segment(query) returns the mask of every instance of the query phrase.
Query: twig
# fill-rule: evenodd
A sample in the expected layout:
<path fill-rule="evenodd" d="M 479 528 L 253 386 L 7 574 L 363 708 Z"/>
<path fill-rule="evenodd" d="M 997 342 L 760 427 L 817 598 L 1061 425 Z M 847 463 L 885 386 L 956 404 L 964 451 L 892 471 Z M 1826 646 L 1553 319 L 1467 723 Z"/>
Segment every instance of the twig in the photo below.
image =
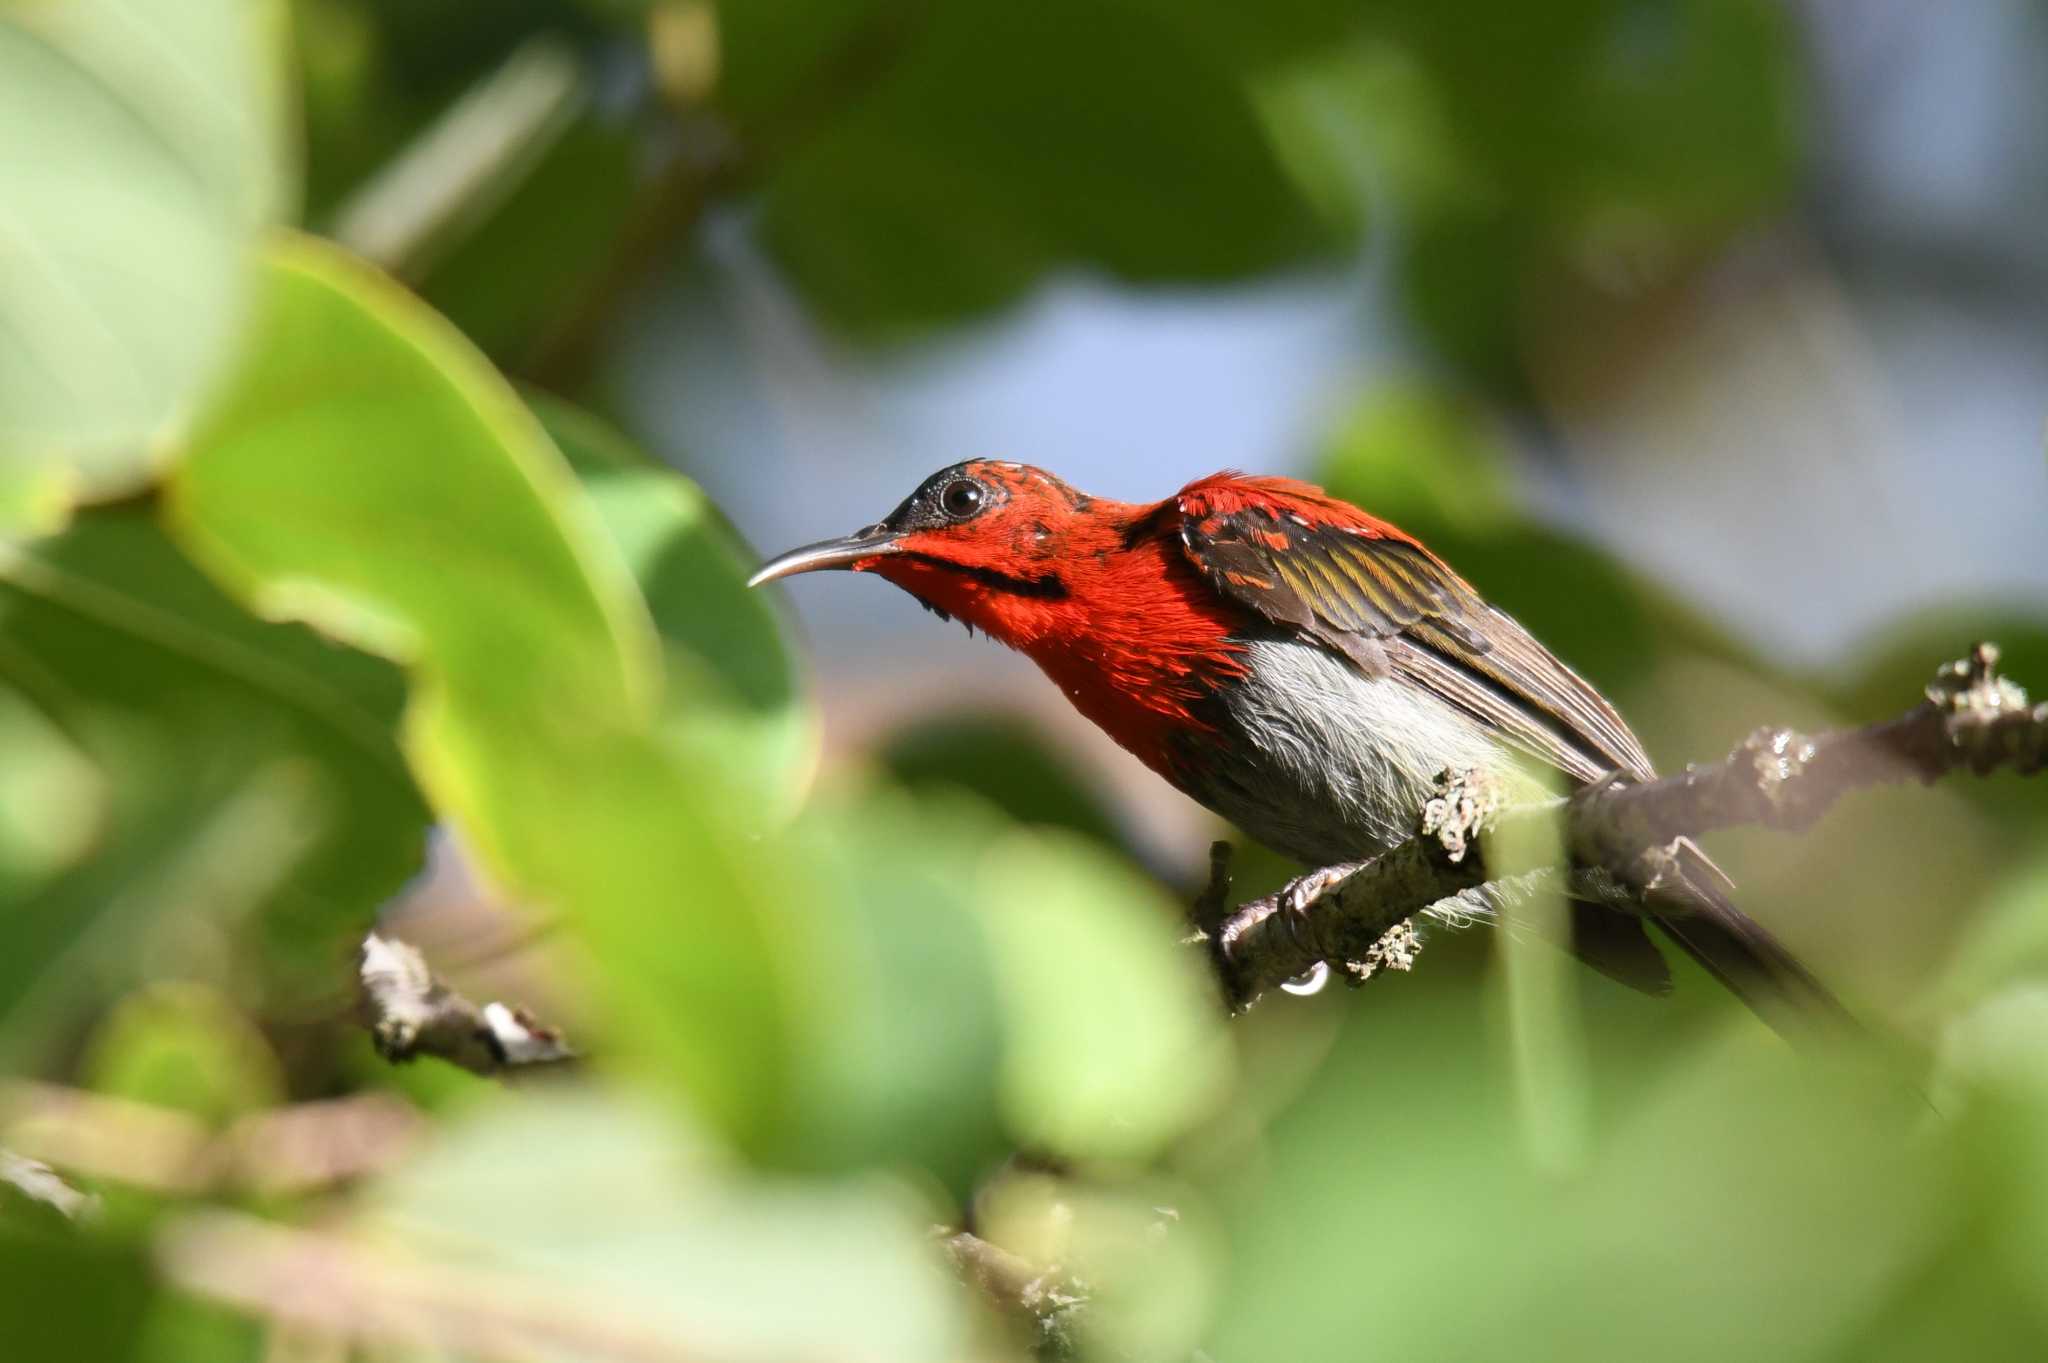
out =
<path fill-rule="evenodd" d="M 98 1213 L 100 1203 L 96 1196 L 75 1189 L 46 1165 L 0 1148 L 0 1188 L 5 1188 L 69 1221 L 88 1220 Z M 0 1206 L 4 1206 L 5 1199 L 0 1197 Z"/>
<path fill-rule="evenodd" d="M 1054 1357 L 1070 1357 L 1075 1350 L 1074 1324 L 1090 1299 L 1085 1289 L 1062 1273 L 1057 1265 L 1045 1269 L 968 1231 L 940 1228 L 937 1233 L 957 1272 L 1004 1312 L 1032 1328 L 1037 1346 Z"/>
<path fill-rule="evenodd" d="M 367 1092 L 248 1113 L 221 1132 L 192 1114 L 130 1099 L 45 1083 L 19 1080 L 0 1082 L 0 1166 L 10 1157 L 30 1166 L 41 1160 L 72 1175 L 186 1198 L 219 1193 L 302 1194 L 389 1168 L 413 1148 L 426 1121 L 410 1104 L 389 1093 Z M 1 1166 L 0 1181 L 14 1182 Z"/>
<path fill-rule="evenodd" d="M 420 952 L 408 944 L 371 933 L 363 942 L 358 965 L 362 1012 L 380 1054 L 396 1063 L 431 1054 L 479 1075 L 495 1075 L 507 1069 L 561 1065 L 575 1060 L 576 1053 L 559 1032 L 544 1026 L 525 1011 L 496 1002 L 479 1005 L 439 981 Z"/>
<path fill-rule="evenodd" d="M 1866 786 L 1915 780 L 1928 783 L 1961 768 L 1982 776 L 2004 768 L 2029 776 L 2048 764 L 2048 703 L 2030 704 L 2023 689 L 1996 673 L 1997 647 L 1984 642 L 1967 658 L 1942 665 L 1921 703 L 1899 718 L 1854 729 L 1810 736 L 1782 728 L 1759 728 L 1725 760 L 1643 785 L 1591 787 L 1576 798 L 1572 824 L 1576 856 L 1590 864 L 1621 865 L 1632 854 L 1675 838 L 1743 824 L 1796 832 L 1813 824 L 1845 793 Z"/>
<path fill-rule="evenodd" d="M 1232 1008 L 1246 1007 L 1263 992 L 1325 961 L 1389 963 L 1389 938 L 1401 934 L 1409 918 L 1489 880 L 1480 836 L 1524 819 L 1564 820 L 1571 865 L 1533 874 L 1569 877 L 1574 894 L 1598 895 L 1611 882 L 1640 883 L 1654 877 L 1663 852 L 1677 839 L 1742 824 L 1792 831 L 1807 827 L 1852 789 L 1907 780 L 1932 781 L 1952 771 L 2039 773 L 2048 762 L 2048 703 L 2030 704 L 2024 691 L 1995 672 L 1998 650 L 1988 643 L 1940 669 L 1921 703 L 1899 718 L 1850 730 L 1808 736 L 1788 729 L 1760 729 L 1722 761 L 1637 786 L 1610 781 L 1589 786 L 1565 802 L 1507 808 L 1467 774 L 1446 773 L 1415 837 L 1369 861 L 1315 871 L 1276 894 L 1249 902 L 1197 938 L 1208 949 Z"/>

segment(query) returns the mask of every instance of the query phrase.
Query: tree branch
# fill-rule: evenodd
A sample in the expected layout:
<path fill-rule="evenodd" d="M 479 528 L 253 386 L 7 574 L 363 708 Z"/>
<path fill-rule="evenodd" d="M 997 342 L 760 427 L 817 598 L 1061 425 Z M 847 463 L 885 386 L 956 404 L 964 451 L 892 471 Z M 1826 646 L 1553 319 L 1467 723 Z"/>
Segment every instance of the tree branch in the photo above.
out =
<path fill-rule="evenodd" d="M 392 1062 L 408 1061 L 420 1055 L 433 1055 L 480 1075 L 491 1076 L 513 1068 L 560 1066 L 575 1061 L 576 1053 L 559 1032 L 544 1026 L 524 1010 L 493 1001 L 480 1006 L 436 978 L 421 952 L 407 944 L 372 933 L 365 938 L 359 958 L 360 1009 L 379 1053 Z"/>
<path fill-rule="evenodd" d="M 935 1232 L 957 1273 L 1005 1314 L 1027 1326 L 1042 1357 L 1069 1358 L 1078 1350 L 1073 1327 L 1090 1300 L 1084 1286 L 1069 1279 L 1057 1265 L 1045 1269 L 970 1232 L 942 1227 Z"/>
<path fill-rule="evenodd" d="M 6 1149 L 0 1149 L 0 1190 L 10 1189 L 26 1201 L 68 1221 L 89 1220 L 99 1212 L 99 1198 L 73 1187 L 42 1162 L 24 1157 Z M 4 1208 L 4 1200 L 0 1200 L 0 1208 Z"/>
<path fill-rule="evenodd" d="M 1931 782 L 1952 771 L 2038 773 L 2048 762 L 2048 703 L 2030 704 L 2024 690 L 1996 673 L 1997 648 L 1987 643 L 1941 668 L 1919 704 L 1898 718 L 1854 729 L 1807 735 L 1788 729 L 1759 729 L 1722 761 L 1633 786 L 1613 780 L 1587 787 L 1566 801 L 1503 808 L 1495 792 L 1462 773 L 1447 773 L 1422 816 L 1419 834 L 1373 860 L 1321 869 L 1198 930 L 1233 1008 L 1242 1009 L 1271 987 L 1327 962 L 1347 963 L 1355 980 L 1404 958 L 1409 918 L 1492 879 L 1485 864 L 1481 837 L 1527 820 L 1563 820 L 1570 864 L 1529 873 L 1540 879 L 1565 875 L 1574 894 L 1610 898 L 1612 885 L 1650 882 L 1676 840 L 1742 824 L 1797 831 L 1814 823 L 1844 794 L 1863 787 L 1912 780 Z"/>

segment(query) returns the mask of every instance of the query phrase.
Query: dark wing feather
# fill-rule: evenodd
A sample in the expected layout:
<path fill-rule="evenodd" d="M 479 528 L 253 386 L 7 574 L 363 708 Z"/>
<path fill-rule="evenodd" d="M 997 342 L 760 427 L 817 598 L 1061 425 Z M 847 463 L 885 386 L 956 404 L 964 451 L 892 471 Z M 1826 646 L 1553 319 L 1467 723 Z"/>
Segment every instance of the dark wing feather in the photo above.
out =
<path fill-rule="evenodd" d="M 1315 523 L 1282 507 L 1240 504 L 1225 512 L 1183 502 L 1181 536 L 1187 555 L 1226 596 L 1341 653 L 1375 676 L 1397 672 L 1493 727 L 1514 745 L 1584 783 L 1615 771 L 1646 780 L 1652 767 L 1639 742 L 1603 698 L 1509 617 L 1485 604 L 1470 586 L 1420 545 L 1375 528 Z"/>
<path fill-rule="evenodd" d="M 1491 726 L 1513 744 L 1583 783 L 1617 772 L 1642 781 L 1654 776 L 1647 754 L 1610 705 L 1511 618 L 1487 605 L 1443 563 L 1400 532 L 1301 484 L 1217 478 L 1187 488 L 1179 502 L 1182 544 L 1191 560 L 1225 596 L 1348 657 L 1372 675 L 1402 675 Z M 1820 1019 L 1848 1025 L 1842 1006 L 1786 950 L 1731 902 L 1725 877 L 1691 843 L 1680 844 L 1677 876 L 1645 892 L 1644 908 L 1684 950 L 1776 1026 Z M 1642 919 L 1582 904 L 1574 906 L 1573 947 L 1580 956 L 1620 981 L 1652 993 L 1669 988 L 1669 974 L 1642 931 Z M 1300 512 L 1287 504 L 1307 499 Z"/>

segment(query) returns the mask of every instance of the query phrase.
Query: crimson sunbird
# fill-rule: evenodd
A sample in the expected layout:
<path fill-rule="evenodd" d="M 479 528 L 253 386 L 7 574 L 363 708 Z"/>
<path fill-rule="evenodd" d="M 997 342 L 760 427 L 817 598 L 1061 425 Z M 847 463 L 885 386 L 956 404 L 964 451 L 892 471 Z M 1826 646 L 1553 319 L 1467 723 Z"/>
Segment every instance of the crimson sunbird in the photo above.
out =
<path fill-rule="evenodd" d="M 1316 868 L 1371 857 L 1412 835 L 1443 771 L 1471 771 L 1526 788 L 1532 769 L 1567 790 L 1602 780 L 1647 781 L 1655 775 L 1645 750 L 1612 705 L 1508 615 L 1492 606 L 1416 537 L 1314 486 L 1290 479 L 1216 473 L 1148 505 L 1090 497 L 1034 466 L 978 459 L 937 472 L 886 518 L 857 532 L 790 551 L 763 565 L 749 585 L 825 568 L 875 572 L 925 605 L 1031 657 L 1079 711 L 1171 784 L 1275 850 Z M 1573 903 L 1570 947 L 1591 966 L 1646 993 L 1667 993 L 1672 976 L 1644 928 L 1645 919 L 1774 1025 L 1818 1014 L 1843 1016 L 1832 996 L 1785 948 L 1730 901 L 1728 879 L 1690 842 L 1678 843 L 1680 871 L 1633 904 Z M 1467 895 L 1481 915 L 1494 906 L 1486 893 Z"/>

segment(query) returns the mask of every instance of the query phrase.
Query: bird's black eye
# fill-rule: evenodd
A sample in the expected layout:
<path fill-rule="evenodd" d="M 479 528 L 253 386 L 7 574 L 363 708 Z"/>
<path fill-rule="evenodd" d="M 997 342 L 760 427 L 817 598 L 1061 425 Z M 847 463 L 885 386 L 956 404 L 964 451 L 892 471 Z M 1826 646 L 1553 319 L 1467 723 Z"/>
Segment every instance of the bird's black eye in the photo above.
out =
<path fill-rule="evenodd" d="M 960 478 L 949 483 L 940 491 L 938 499 L 939 505 L 946 515 L 955 520 L 966 520 L 977 514 L 985 505 L 986 495 L 983 488 L 972 479 Z"/>

